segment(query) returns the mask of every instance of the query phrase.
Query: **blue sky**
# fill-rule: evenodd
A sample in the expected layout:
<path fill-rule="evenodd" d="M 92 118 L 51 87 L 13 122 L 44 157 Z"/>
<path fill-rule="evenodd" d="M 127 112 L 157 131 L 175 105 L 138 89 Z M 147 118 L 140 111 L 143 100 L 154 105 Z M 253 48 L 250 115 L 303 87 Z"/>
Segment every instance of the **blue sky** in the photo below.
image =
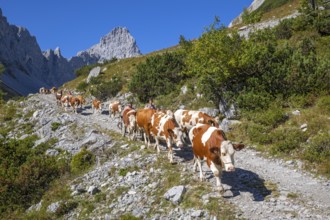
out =
<path fill-rule="evenodd" d="M 69 58 L 75 55 L 79 51 L 88 49 L 93 45 L 99 42 L 101 37 L 112 31 L 116 27 L 127 27 L 131 34 L 136 40 L 138 46 L 143 54 L 170 47 L 178 44 L 180 35 L 184 36 L 187 40 L 191 40 L 200 37 L 206 28 L 214 22 L 215 15 L 219 17 L 222 24 L 227 26 L 231 20 L 240 14 L 244 7 L 248 7 L 254 0 L 168 0 L 164 1 L 150 0 L 118 0 L 114 1 L 110 0 L 0 0 L 0 7 L 4 16 L 7 17 L 8 23 L 27 28 L 31 35 L 35 36 L 42 50 L 53 49 L 60 47 L 63 56 Z"/>

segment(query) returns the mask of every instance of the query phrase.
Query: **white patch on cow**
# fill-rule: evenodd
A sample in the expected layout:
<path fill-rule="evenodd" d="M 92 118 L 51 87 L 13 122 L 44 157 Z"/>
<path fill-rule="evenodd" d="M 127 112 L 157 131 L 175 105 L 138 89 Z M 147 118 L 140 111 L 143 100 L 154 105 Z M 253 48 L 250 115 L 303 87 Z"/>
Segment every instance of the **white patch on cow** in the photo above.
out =
<path fill-rule="evenodd" d="M 217 128 L 215 127 L 209 127 L 207 131 L 203 134 L 201 140 L 205 148 L 206 143 L 210 138 L 212 134 L 216 129 L 217 131 Z"/>

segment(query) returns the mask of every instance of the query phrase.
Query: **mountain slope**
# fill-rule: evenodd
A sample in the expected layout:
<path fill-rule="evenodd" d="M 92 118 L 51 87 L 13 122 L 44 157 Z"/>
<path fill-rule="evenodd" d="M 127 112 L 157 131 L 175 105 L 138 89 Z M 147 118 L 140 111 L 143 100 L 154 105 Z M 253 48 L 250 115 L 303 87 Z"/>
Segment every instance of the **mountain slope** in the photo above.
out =
<path fill-rule="evenodd" d="M 85 65 L 92 64 L 109 60 L 115 57 L 119 59 L 127 57 L 133 57 L 141 54 L 139 49 L 134 39 L 126 28 L 117 27 L 107 35 L 102 38 L 100 43 L 95 45 L 88 50 L 79 52 L 78 55 L 68 60 L 62 56 L 59 48 L 42 52 L 37 42 L 35 37 L 31 35 L 27 29 L 9 24 L 6 18 L 2 14 L 1 8 L 0 11 L 0 62 L 4 65 L 5 70 L 1 76 L 2 89 L 9 90 L 17 95 L 26 95 L 30 93 L 34 93 L 38 91 L 40 87 L 50 87 L 54 86 L 59 87 L 64 83 L 75 78 L 75 70 L 80 68 Z"/>

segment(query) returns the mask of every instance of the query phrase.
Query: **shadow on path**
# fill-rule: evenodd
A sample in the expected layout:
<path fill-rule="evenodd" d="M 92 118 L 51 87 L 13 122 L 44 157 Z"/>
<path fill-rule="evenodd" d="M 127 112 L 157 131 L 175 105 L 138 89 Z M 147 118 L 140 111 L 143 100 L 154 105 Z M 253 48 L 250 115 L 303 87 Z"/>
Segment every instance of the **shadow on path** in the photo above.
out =
<path fill-rule="evenodd" d="M 234 197 L 240 195 L 241 192 L 248 192 L 252 194 L 253 196 L 253 200 L 256 201 L 264 201 L 265 197 L 271 194 L 273 192 L 265 187 L 265 180 L 259 177 L 259 175 L 251 171 L 239 168 L 236 168 L 235 172 L 223 172 L 222 175 L 221 181 L 222 183 L 230 186 L 231 187 L 231 191 L 233 195 L 226 198 Z"/>

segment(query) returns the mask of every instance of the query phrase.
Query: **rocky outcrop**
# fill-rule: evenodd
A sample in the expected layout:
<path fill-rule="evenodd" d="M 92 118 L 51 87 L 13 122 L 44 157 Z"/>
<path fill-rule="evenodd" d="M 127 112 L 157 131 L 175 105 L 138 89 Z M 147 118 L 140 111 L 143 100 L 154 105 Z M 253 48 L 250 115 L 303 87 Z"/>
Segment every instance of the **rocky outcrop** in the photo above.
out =
<path fill-rule="evenodd" d="M 93 64 L 97 62 L 102 63 L 113 58 L 119 59 L 133 57 L 141 55 L 141 53 L 137 45 L 135 40 L 130 33 L 127 28 L 123 27 L 115 27 L 110 33 L 103 37 L 101 39 L 99 43 L 84 51 L 78 52 L 77 56 L 73 57 L 70 61 L 74 68 L 82 64 Z"/>
<path fill-rule="evenodd" d="M 264 2 L 266 0 L 254 0 L 251 4 L 247 9 L 248 12 L 251 12 L 255 10 L 261 6 Z M 243 11 L 239 16 L 232 20 L 228 26 L 228 27 L 232 27 L 235 24 L 241 23 L 242 21 L 242 17 Z"/>
<path fill-rule="evenodd" d="M 59 48 L 54 51 L 50 50 L 44 53 L 41 50 L 34 36 L 32 36 L 26 28 L 10 25 L 7 21 L 6 17 L 3 16 L 0 9 L 0 61 L 5 66 L 5 70 L 1 77 L 1 82 L 21 96 L 38 91 L 40 87 L 60 86 L 65 82 L 74 78 L 75 76 L 67 60 L 61 56 Z"/>
<path fill-rule="evenodd" d="M 136 44 L 135 40 L 126 28 L 116 28 L 106 36 L 102 37 L 100 43 L 93 46 L 88 50 L 79 52 L 77 56 L 73 57 L 69 60 L 62 56 L 59 48 L 42 52 L 35 37 L 31 35 L 27 29 L 9 24 L 6 18 L 2 14 L 1 8 L 0 11 L 0 62 L 4 65 L 5 69 L 0 79 L 1 87 L 19 95 L 26 95 L 37 92 L 40 87 L 44 87 L 49 88 L 53 86 L 59 87 L 64 83 L 75 78 L 74 71 L 82 66 L 106 61 L 115 57 L 118 59 L 137 56 L 141 54 L 139 49 Z"/>

